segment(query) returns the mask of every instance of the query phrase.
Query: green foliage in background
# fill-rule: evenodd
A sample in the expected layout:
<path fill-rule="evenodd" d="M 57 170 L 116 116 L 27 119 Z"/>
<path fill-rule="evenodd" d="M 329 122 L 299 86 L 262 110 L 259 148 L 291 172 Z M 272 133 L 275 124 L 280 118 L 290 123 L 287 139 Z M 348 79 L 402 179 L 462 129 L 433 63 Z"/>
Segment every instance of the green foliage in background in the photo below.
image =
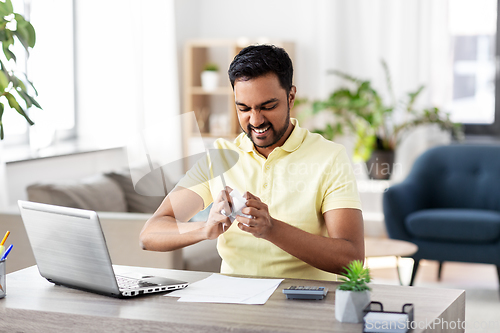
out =
<path fill-rule="evenodd" d="M 333 113 L 335 119 L 335 123 L 328 123 L 324 128 L 313 131 L 322 135 L 329 140 L 333 140 L 335 136 L 350 133 L 354 134 L 356 138 L 354 157 L 365 161 L 369 159 L 374 149 L 394 151 L 401 140 L 404 132 L 424 124 L 436 124 L 442 129 L 453 131 L 455 137 L 460 139 L 463 135 L 460 124 L 453 123 L 448 113 L 440 111 L 437 107 L 426 108 L 419 110 L 415 108 L 415 103 L 425 86 L 420 87 L 414 91 L 407 93 L 407 98 L 401 101 L 397 101 L 393 92 L 391 78 L 387 64 L 382 59 L 382 64 L 386 78 L 387 88 L 391 97 L 391 103 L 387 105 L 369 80 L 362 80 L 336 70 L 331 70 L 327 73 L 336 75 L 354 84 L 354 89 L 343 87 L 336 90 L 325 100 L 313 102 L 311 113 L 315 114 L 327 110 Z M 402 111 L 403 121 L 397 123 L 393 116 L 396 111 Z"/>
<path fill-rule="evenodd" d="M 371 280 L 370 272 L 368 268 L 363 267 L 363 263 L 358 260 L 354 260 L 349 263 L 348 267 L 344 267 L 345 273 L 341 273 L 342 277 L 339 279 L 344 282 L 337 288 L 341 290 L 352 291 L 360 291 L 371 290 L 371 288 L 367 285 Z"/>
<path fill-rule="evenodd" d="M 25 20 L 23 16 L 14 12 L 11 0 L 0 0 L 0 39 L 4 56 L 0 57 L 0 139 L 4 140 L 4 126 L 2 119 L 5 110 L 12 109 L 16 111 L 25 118 L 30 125 L 34 124 L 27 114 L 27 110 L 33 106 L 42 109 L 33 96 L 37 96 L 37 92 L 32 83 L 28 79 L 25 73 L 20 73 L 13 70 L 15 66 L 17 59 L 12 47 L 17 39 L 21 43 L 24 49 L 23 52 L 27 53 L 29 48 L 33 48 L 36 41 L 35 31 L 30 22 Z"/>
<path fill-rule="evenodd" d="M 205 64 L 204 69 L 204 71 L 218 71 L 219 69 L 218 65 L 216 63 L 208 62 L 210 63 Z"/>

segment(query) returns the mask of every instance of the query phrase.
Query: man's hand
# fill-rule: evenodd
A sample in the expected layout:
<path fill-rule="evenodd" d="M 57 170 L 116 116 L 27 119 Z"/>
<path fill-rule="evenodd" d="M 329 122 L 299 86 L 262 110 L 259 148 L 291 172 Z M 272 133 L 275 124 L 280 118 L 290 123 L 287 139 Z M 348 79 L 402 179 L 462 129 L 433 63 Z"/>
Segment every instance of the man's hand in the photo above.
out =
<path fill-rule="evenodd" d="M 238 227 L 242 230 L 248 232 L 252 234 L 258 238 L 266 238 L 271 232 L 273 228 L 274 224 L 274 219 L 270 216 L 268 206 L 264 203 L 256 196 L 246 191 L 245 196 L 247 200 L 246 203 L 247 207 L 242 209 L 242 213 L 253 216 L 253 218 L 248 218 L 241 216 L 237 216 L 236 219 L 239 223 L 238 222 Z"/>
<path fill-rule="evenodd" d="M 229 218 L 221 213 L 222 209 L 226 212 L 231 212 L 231 199 L 229 194 L 233 189 L 227 186 L 226 188 L 220 192 L 216 200 L 214 201 L 207 220 L 204 227 L 206 234 L 206 239 L 214 239 L 216 238 L 231 226 L 231 222 Z"/>

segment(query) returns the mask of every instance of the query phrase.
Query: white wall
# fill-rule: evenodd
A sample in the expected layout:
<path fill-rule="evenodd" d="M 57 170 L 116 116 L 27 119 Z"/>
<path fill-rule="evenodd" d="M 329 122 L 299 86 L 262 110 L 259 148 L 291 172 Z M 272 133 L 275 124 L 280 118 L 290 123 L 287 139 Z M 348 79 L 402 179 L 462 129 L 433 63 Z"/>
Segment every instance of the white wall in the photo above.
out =
<path fill-rule="evenodd" d="M 139 114 L 143 111 L 140 92 L 140 69 L 137 59 L 135 49 L 142 46 L 138 42 L 131 23 L 139 21 L 133 14 L 131 4 L 126 1 L 113 0 L 108 1 L 89 0 L 76 2 L 75 6 L 76 18 L 75 38 L 76 42 L 77 112 L 78 135 L 84 140 L 98 144 L 103 141 L 123 141 L 127 133 L 135 129 L 134 123 L 140 119 Z"/>
<path fill-rule="evenodd" d="M 176 50 L 174 1 L 170 0 L 150 0 L 146 1 L 118 0 L 87 0 L 75 1 L 76 25 L 75 29 L 76 51 L 76 87 L 77 129 L 81 143 L 87 147 L 98 148 L 127 145 L 128 140 L 147 127 L 159 124 L 180 113 Z M 25 198 L 25 186 L 35 182 L 81 178 L 85 176 L 128 166 L 128 162 L 124 149 L 99 152 L 8 164 L 6 168 L 6 195 L 0 190 L 0 203 L 7 197 L 9 204 Z M 168 133 L 168 143 L 170 150 L 181 150 L 180 126 L 174 127 L 170 126 Z"/>
<path fill-rule="evenodd" d="M 385 98 L 389 98 L 385 88 L 385 79 L 380 62 L 381 57 L 387 61 L 391 69 L 394 89 L 398 98 L 405 97 L 407 92 L 415 90 L 422 84 L 426 84 L 428 88 L 419 101 L 425 106 L 435 105 L 439 106 L 445 96 L 442 88 L 438 70 L 446 64 L 447 45 L 438 42 L 445 32 L 446 21 L 441 19 L 446 6 L 446 1 L 418 0 L 401 1 L 397 0 L 256 0 L 252 1 L 238 0 L 176 0 L 176 18 L 177 44 L 182 47 L 188 38 L 234 38 L 245 37 L 252 39 L 265 37 L 295 42 L 295 82 L 299 97 L 306 97 L 311 100 L 323 98 L 344 82 L 334 76 L 325 74 L 328 69 L 337 69 L 358 77 L 371 80 Z M 440 134 L 430 135 L 423 129 L 411 134 L 397 152 L 397 161 L 403 165 L 399 179 L 404 178 L 410 170 L 415 158 L 430 146 L 447 142 L 449 138 Z M 349 140 L 339 139 L 343 144 L 352 145 Z"/>
<path fill-rule="evenodd" d="M 126 144 L 128 139 L 136 132 L 142 130 L 146 127 L 166 121 L 169 117 L 178 115 L 180 111 L 178 83 L 173 0 L 152 0 L 141 2 L 129 0 L 87 0 L 76 2 L 77 96 L 78 134 L 81 139 L 97 145 L 105 144 Z M 179 131 L 170 133 L 172 145 L 180 145 L 181 135 Z"/>
<path fill-rule="evenodd" d="M 176 26 L 178 45 L 182 47 L 187 39 L 194 38 L 234 39 L 244 37 L 255 40 L 264 37 L 295 42 L 295 82 L 298 88 L 299 96 L 317 97 L 324 73 L 320 67 L 318 61 L 322 46 L 321 41 L 323 20 L 320 14 L 324 1 L 320 0 L 275 0 L 271 1 L 261 0 L 248 1 L 240 0 L 176 0 Z"/>
<path fill-rule="evenodd" d="M 128 166 L 126 155 L 124 149 L 118 148 L 108 150 L 56 157 L 47 158 L 10 163 L 6 164 L 6 185 L 8 193 L 8 206 L 15 206 L 18 200 L 27 200 L 25 188 L 29 185 L 40 182 L 65 181 L 65 180 L 74 181 L 89 176 L 91 176 L 114 170 L 119 170 Z"/>
<path fill-rule="evenodd" d="M 298 96 L 313 99 L 325 97 L 339 82 L 326 75 L 326 69 L 336 68 L 383 84 L 379 62 L 381 55 L 395 62 L 394 79 L 401 91 L 418 86 L 432 76 L 423 67 L 415 65 L 415 59 L 422 59 L 435 52 L 425 52 L 422 47 L 430 31 L 420 34 L 408 27 L 416 21 L 412 17 L 418 13 L 422 18 L 433 2 L 428 0 L 409 0 L 402 3 L 396 0 L 351 0 L 347 1 L 313 0 L 175 0 L 152 0 L 140 2 L 129 0 L 86 0 L 75 2 L 77 18 L 76 35 L 77 87 L 78 131 L 82 139 L 97 145 L 118 143 L 125 144 L 134 132 L 180 113 L 183 56 L 183 47 L 186 40 L 192 38 L 231 38 L 246 37 L 251 39 L 268 38 L 295 41 L 295 83 L 298 88 Z M 434 135 L 430 141 L 427 136 L 416 133 L 403 145 L 399 155 L 405 165 L 404 172 L 409 171 L 414 158 L 430 145 L 442 142 L 440 135 Z M 82 163 L 72 163 L 72 175 L 76 177 L 91 170 Z M 181 147 L 181 132 L 171 132 L 171 146 Z M 21 190 L 12 179 L 8 186 L 14 193 L 10 202 L 17 197 Z M 33 173 L 40 180 L 44 180 L 47 170 L 39 169 Z M 400 50 L 405 36 L 415 45 Z M 408 28 L 398 35 L 398 27 L 407 24 Z M 9 167 L 11 175 L 23 175 Z M 392 32 L 384 35 L 384 28 Z M 427 101 L 433 100 L 432 96 L 426 96 Z M 407 56 L 417 53 L 413 58 Z"/>

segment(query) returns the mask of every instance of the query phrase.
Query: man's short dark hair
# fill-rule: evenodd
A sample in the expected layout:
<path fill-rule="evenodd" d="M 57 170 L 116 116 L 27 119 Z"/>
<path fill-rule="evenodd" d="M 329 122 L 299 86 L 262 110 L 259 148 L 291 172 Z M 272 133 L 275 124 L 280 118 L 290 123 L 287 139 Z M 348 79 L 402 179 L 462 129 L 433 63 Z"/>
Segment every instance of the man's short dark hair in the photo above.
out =
<path fill-rule="evenodd" d="M 293 68 L 292 62 L 286 51 L 282 48 L 272 45 L 252 45 L 241 50 L 235 57 L 230 65 L 228 72 L 229 77 L 233 90 L 235 81 L 239 79 L 247 80 L 259 77 L 271 73 L 275 73 L 279 80 L 281 86 L 288 94 L 292 88 Z"/>

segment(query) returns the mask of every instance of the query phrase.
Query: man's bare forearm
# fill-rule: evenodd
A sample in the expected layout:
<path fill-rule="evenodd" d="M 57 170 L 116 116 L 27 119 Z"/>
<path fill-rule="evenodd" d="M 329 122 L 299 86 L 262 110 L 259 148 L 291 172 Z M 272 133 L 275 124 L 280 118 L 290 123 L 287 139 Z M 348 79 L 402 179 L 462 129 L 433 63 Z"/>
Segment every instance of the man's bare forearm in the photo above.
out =
<path fill-rule="evenodd" d="M 154 216 L 149 219 L 140 234 L 140 242 L 143 249 L 154 251 L 171 251 L 194 244 L 206 239 L 206 232 L 204 232 L 204 228 L 205 222 L 180 222 L 169 216 Z"/>
<path fill-rule="evenodd" d="M 316 268 L 337 274 L 343 272 L 343 267 L 345 267 L 353 260 L 364 260 L 364 245 L 358 246 L 353 242 L 346 239 L 325 237 L 323 236 L 311 234 L 281 221 L 274 219 L 272 230 L 265 239 L 266 239 L 290 254 Z"/>

